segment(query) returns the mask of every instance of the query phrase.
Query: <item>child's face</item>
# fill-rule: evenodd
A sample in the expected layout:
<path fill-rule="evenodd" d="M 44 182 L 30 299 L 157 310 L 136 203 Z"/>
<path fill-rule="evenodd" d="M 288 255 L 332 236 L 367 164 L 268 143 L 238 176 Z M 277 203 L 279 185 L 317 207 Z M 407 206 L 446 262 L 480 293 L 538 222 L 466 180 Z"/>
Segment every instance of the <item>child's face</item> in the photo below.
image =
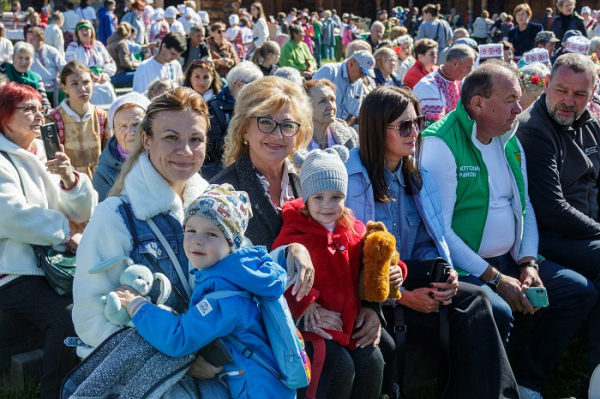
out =
<path fill-rule="evenodd" d="M 212 266 L 230 254 L 230 248 L 226 239 L 220 229 L 211 220 L 198 216 L 191 216 L 188 220 L 185 226 L 184 243 L 184 250 L 189 260 L 196 269 L 204 269 Z"/>
<path fill-rule="evenodd" d="M 323 224 L 330 224 L 337 221 L 341 216 L 344 210 L 344 201 L 345 197 L 343 193 L 332 190 L 325 190 L 313 195 L 307 200 L 306 205 L 311 216 L 315 220 Z"/>
<path fill-rule="evenodd" d="M 89 72 L 77 72 L 66 77 L 66 85 L 61 85 L 63 90 L 67 95 L 70 101 L 80 103 L 88 102 L 91 97 L 94 87 L 93 78 Z"/>

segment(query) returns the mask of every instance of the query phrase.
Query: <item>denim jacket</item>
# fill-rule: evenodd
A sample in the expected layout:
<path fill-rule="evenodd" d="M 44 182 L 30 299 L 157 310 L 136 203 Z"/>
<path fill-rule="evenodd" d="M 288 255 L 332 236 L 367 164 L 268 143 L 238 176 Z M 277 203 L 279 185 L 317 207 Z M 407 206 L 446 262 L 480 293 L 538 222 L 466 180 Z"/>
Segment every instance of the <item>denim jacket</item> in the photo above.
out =
<path fill-rule="evenodd" d="M 406 242 L 405 248 L 397 248 L 403 258 L 407 254 L 411 254 L 420 223 L 423 222 L 426 229 L 438 249 L 439 256 L 451 263 L 450 252 L 444 236 L 445 230 L 441 204 L 437 188 L 433 179 L 425 170 L 421 169 L 423 188 L 413 196 L 416 209 L 407 205 L 399 207 L 405 214 L 397 216 L 398 224 L 391 219 L 391 212 L 389 212 L 390 220 L 381 220 L 394 235 L 398 243 Z M 370 220 L 375 220 L 375 202 L 370 180 L 367 172 L 361 161 L 358 148 L 350 150 L 350 155 L 346 165 L 349 180 L 346 200 L 346 204 L 353 212 L 356 218 L 366 224 Z M 398 200 L 405 204 L 410 203 L 401 196 Z M 401 240 L 407 234 L 409 240 Z"/>

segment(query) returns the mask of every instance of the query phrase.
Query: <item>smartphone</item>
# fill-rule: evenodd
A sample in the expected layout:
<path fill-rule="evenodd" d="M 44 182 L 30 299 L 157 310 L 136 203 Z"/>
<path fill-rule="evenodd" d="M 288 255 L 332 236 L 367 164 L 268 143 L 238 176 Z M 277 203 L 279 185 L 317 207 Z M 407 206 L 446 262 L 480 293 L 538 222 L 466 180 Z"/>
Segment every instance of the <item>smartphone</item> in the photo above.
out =
<path fill-rule="evenodd" d="M 46 155 L 47 160 L 52 160 L 56 158 L 55 153 L 60 151 L 60 142 L 55 123 L 50 123 L 41 126 L 41 137 L 44 144 Z"/>
<path fill-rule="evenodd" d="M 207 362 L 216 367 L 220 367 L 232 361 L 233 357 L 221 339 L 216 339 L 209 344 L 199 350 L 198 355 L 202 356 Z"/>
<path fill-rule="evenodd" d="M 524 290 L 524 292 L 532 306 L 535 307 L 549 307 L 549 302 L 547 294 L 546 288 L 542 287 L 531 287 Z"/>

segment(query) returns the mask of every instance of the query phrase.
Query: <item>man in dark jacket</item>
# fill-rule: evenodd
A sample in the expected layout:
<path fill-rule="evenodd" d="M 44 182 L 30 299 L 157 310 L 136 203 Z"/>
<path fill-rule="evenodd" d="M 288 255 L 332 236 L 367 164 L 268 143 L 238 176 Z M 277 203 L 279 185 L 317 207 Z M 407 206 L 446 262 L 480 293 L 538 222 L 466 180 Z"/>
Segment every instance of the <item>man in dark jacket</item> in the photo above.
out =
<path fill-rule="evenodd" d="M 534 208 L 538 224 L 540 254 L 550 261 L 558 263 L 580 273 L 589 279 L 600 289 L 600 191 L 600 125 L 596 117 L 585 108 L 595 92 L 596 66 L 587 56 L 573 53 L 559 56 L 546 83 L 546 92 L 529 108 L 518 117 L 520 122 L 518 137 L 525 151 L 529 183 L 529 195 Z M 588 317 L 588 364 L 590 373 L 600 362 L 600 306 L 598 302 Z"/>
<path fill-rule="evenodd" d="M 195 24 L 190 27 L 190 33 L 187 39 L 187 47 L 181 56 L 183 60 L 183 69 L 184 73 L 192 62 L 196 60 L 212 60 L 210 52 L 210 48 L 208 44 L 205 40 L 205 27 Z"/>

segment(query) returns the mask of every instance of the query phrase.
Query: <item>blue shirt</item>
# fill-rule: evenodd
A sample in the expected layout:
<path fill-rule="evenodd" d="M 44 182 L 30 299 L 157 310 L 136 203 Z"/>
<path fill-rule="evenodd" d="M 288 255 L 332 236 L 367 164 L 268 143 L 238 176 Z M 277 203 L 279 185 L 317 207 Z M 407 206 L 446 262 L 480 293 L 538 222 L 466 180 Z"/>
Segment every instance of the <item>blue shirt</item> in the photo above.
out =
<path fill-rule="evenodd" d="M 388 229 L 388 231 L 394 235 L 397 241 L 396 246 L 400 254 L 401 259 L 413 259 L 434 258 L 440 256 L 433 240 L 427 231 L 424 224 L 421 219 L 417 206 L 412 195 L 407 195 L 406 190 L 406 186 L 402 169 L 400 165 L 394 173 L 385 168 L 385 177 L 388 184 L 388 190 L 391 200 L 386 203 L 379 202 L 375 202 L 375 219 L 384 223 Z"/>

